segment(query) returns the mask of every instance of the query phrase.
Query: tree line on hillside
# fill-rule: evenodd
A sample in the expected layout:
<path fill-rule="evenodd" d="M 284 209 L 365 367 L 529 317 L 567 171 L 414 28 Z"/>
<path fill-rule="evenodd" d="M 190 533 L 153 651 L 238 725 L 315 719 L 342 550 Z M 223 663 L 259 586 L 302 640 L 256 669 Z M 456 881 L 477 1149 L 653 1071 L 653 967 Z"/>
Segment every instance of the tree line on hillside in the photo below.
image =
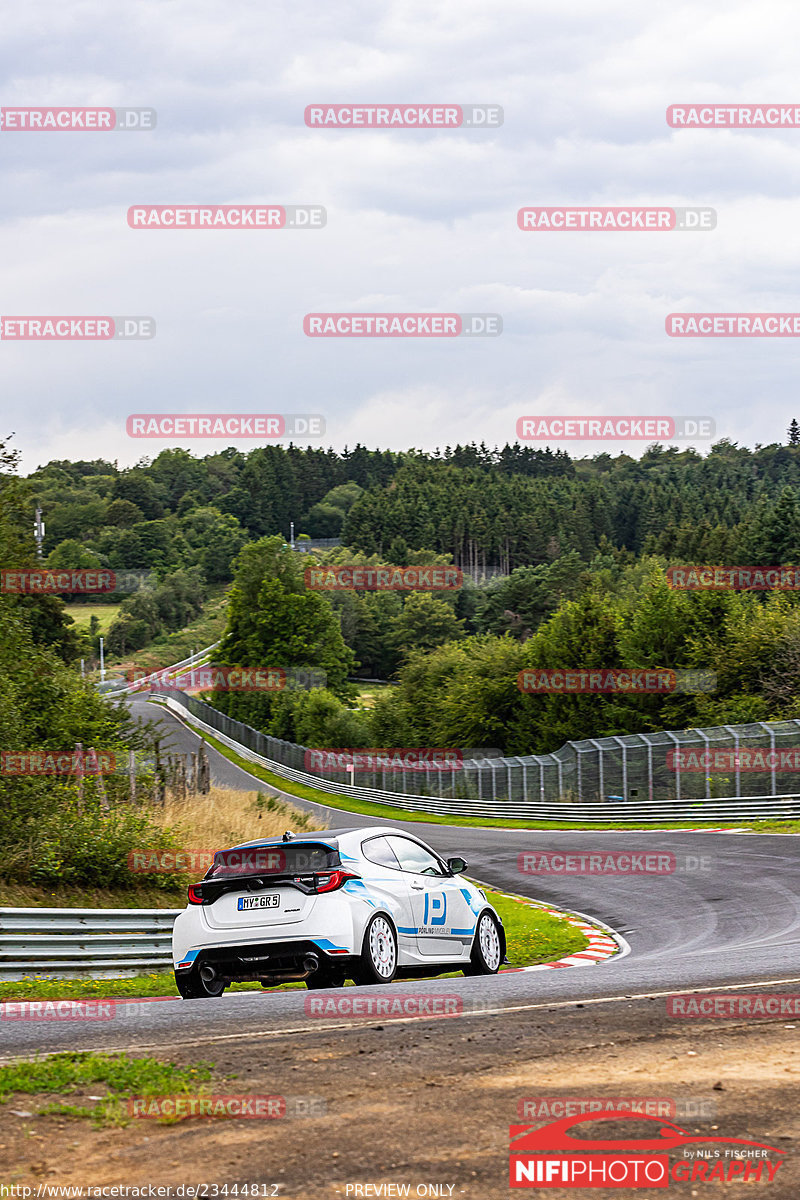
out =
<path fill-rule="evenodd" d="M 328 687 L 305 692 L 214 692 L 208 699 L 223 712 L 271 735 L 313 747 L 423 746 L 454 747 L 490 746 L 512 755 L 551 752 L 569 740 L 709 725 L 800 717 L 800 599 L 792 592 L 679 591 L 669 585 L 665 558 L 609 549 L 584 564 L 576 554 L 545 566 L 522 568 L 482 589 L 468 586 L 460 594 L 372 593 L 359 589 L 330 593 L 308 589 L 298 557 L 277 537 L 248 545 L 238 557 L 226 632 L 218 658 L 225 666 L 323 667 Z M 528 668 L 662 668 L 711 674 L 713 690 L 648 694 L 529 694 L 519 690 L 519 674 Z M 383 642 L 390 645 L 392 630 L 413 629 L 414 635 L 398 641 L 397 685 L 379 696 L 371 710 L 359 706 L 349 676 L 358 660 L 359 636 L 374 636 L 376 613 L 384 617 Z"/>
<path fill-rule="evenodd" d="M 52 889 L 67 884 L 85 887 L 133 887 L 138 881 L 127 868 L 128 851 L 144 846 L 170 847 L 176 840 L 151 822 L 145 808 L 129 806 L 128 751 L 154 752 L 154 733 L 136 725 L 125 708 L 108 702 L 75 670 L 75 656 L 80 648 L 59 596 L 0 593 L 0 880 Z M 38 567 L 32 530 L 30 485 L 18 476 L 18 455 L 0 442 L 0 564 L 20 569 Z M 102 776 L 103 788 L 92 775 L 90 760 L 84 759 L 86 778 L 79 783 L 79 758 L 64 760 L 80 746 L 97 751 L 107 764 L 122 768 Z M 144 774 L 138 781 L 139 803 L 151 796 L 154 778 Z M 48 754 L 57 755 L 61 767 L 75 768 L 52 773 Z M 153 879 L 153 885 L 176 886 L 174 875 Z M 30 751 L 43 757 L 30 759 Z"/>
<path fill-rule="evenodd" d="M 122 471 L 108 461 L 51 462 L 29 476 L 30 496 L 41 503 L 46 523 L 45 555 L 54 566 L 79 556 L 117 570 L 152 569 L 162 572 L 199 566 L 209 584 L 231 580 L 230 562 L 246 542 L 279 533 L 287 540 L 291 527 L 312 537 L 339 537 L 352 548 L 386 556 L 397 537 L 413 549 L 448 555 L 466 570 L 492 564 L 505 570 L 551 560 L 574 550 L 586 561 L 606 544 L 628 551 L 705 561 L 743 561 L 755 554 L 797 552 L 800 445 L 793 443 L 788 444 L 748 449 L 722 439 L 703 457 L 696 450 L 653 445 L 637 460 L 623 453 L 573 461 L 566 452 L 515 445 L 492 450 L 473 445 L 432 453 L 375 451 L 359 446 L 339 454 L 331 450 L 271 445 L 244 452 L 232 449 L 200 458 L 180 449 L 163 450 L 155 459 Z"/>

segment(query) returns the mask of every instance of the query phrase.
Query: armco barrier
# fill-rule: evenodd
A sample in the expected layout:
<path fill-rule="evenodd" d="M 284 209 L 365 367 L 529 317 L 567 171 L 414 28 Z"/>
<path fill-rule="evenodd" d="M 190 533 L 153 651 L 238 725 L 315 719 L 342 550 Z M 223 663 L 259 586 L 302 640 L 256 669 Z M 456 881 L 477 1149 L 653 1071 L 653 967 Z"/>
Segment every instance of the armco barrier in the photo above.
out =
<path fill-rule="evenodd" d="M 299 768 L 305 762 L 305 748 L 264 734 L 179 691 L 156 693 L 174 713 L 204 733 L 212 735 L 242 757 L 286 779 L 323 791 L 378 803 L 393 808 L 443 815 L 576 822 L 726 822 L 755 819 L 800 817 L 800 793 L 715 797 L 681 795 L 681 775 L 671 781 L 673 796 L 643 800 L 614 796 L 590 802 L 582 800 L 581 743 L 569 743 L 553 755 L 464 761 L 461 771 L 435 773 L 434 783 L 426 782 L 423 772 L 373 772 L 382 776 L 380 787 L 355 786 L 336 777 L 315 775 Z M 663 747 L 690 745 L 691 735 L 701 731 L 650 735 L 664 739 Z M 623 744 L 623 776 L 629 780 L 631 771 Z M 800 743 L 800 721 L 779 723 L 795 727 L 795 736 Z M 652 745 L 650 749 L 650 797 L 653 791 Z M 614 744 L 636 739 L 597 739 Z M 541 799 L 528 800 L 529 789 Z M 700 735 L 710 742 L 708 730 Z M 546 795 L 545 780 L 551 796 Z"/>
<path fill-rule="evenodd" d="M 0 980 L 13 981 L 36 975 L 76 978 L 87 975 L 96 978 L 172 969 L 171 940 L 173 923 L 180 910 L 154 909 L 84 909 L 0 908 Z"/>
<path fill-rule="evenodd" d="M 202 649 L 187 658 L 135 681 L 129 682 L 119 681 L 119 687 L 102 692 L 105 698 L 112 698 L 133 692 L 146 691 L 148 682 L 155 679 L 162 685 L 164 679 L 177 674 L 183 670 L 205 664 L 208 654 L 219 646 L 220 642 L 218 641 Z"/>

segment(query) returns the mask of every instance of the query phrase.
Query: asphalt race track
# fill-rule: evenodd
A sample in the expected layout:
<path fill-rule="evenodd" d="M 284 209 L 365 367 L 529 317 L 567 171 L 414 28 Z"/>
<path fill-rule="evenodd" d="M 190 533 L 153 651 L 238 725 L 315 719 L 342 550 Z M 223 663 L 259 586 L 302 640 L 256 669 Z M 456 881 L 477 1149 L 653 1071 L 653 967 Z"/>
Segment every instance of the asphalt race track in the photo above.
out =
<path fill-rule="evenodd" d="M 472 878 L 600 919 L 625 938 L 631 953 L 606 963 L 566 969 L 511 973 L 489 979 L 425 980 L 425 993 L 460 994 L 466 1011 L 545 1009 L 576 1002 L 603 1008 L 637 997 L 653 997 L 661 1006 L 664 993 L 766 983 L 775 991 L 800 982 L 800 840 L 795 836 L 684 832 L 548 832 L 414 824 L 408 827 L 443 854 L 464 854 Z M 112 1020 L 85 1022 L 4 1022 L 0 1047 L 2 1059 L 37 1051 L 185 1046 L 268 1034 L 276 1037 L 308 1028 L 318 1033 L 324 1022 L 304 1015 L 305 988 L 287 992 L 227 994 L 220 998 L 197 1001 L 165 1000 L 118 1007 Z M 678 865 L 674 873 L 645 876 L 571 876 L 521 873 L 517 865 L 520 852 L 579 851 L 672 852 Z M 131 701 L 132 713 L 162 723 L 175 750 L 196 749 L 197 736 L 166 712 L 138 698 Z M 209 748 L 213 780 L 224 785 L 273 791 Z M 288 798 L 294 804 L 318 812 L 329 826 L 386 823 Z M 382 996 L 420 990 L 419 980 L 363 991 Z M 374 1018 L 352 1019 L 353 1028 L 374 1022 Z M 338 1019 L 336 1028 L 344 1030 L 348 1022 Z"/>

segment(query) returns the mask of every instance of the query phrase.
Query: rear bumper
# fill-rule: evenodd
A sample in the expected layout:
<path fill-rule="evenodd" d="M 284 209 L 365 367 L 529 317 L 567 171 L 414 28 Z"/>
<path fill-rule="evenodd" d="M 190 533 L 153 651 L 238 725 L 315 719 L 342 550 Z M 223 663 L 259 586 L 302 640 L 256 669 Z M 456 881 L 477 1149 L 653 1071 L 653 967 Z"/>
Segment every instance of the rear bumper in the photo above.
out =
<path fill-rule="evenodd" d="M 345 968 L 355 957 L 349 949 L 324 938 L 304 938 L 280 941 L 256 942 L 225 945 L 215 945 L 187 953 L 183 959 L 175 964 L 175 971 L 188 975 L 199 972 L 203 966 L 213 967 L 217 977 L 231 981 L 304 979 L 308 974 L 303 961 L 310 955 L 316 956 L 322 966 L 340 965 Z"/>

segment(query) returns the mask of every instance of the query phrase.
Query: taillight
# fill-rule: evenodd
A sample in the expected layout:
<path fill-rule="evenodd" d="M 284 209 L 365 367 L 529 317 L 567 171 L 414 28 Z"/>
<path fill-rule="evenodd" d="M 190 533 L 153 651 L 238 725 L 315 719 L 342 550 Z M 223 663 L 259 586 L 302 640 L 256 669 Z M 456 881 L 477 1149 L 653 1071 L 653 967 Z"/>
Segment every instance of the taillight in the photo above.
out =
<path fill-rule="evenodd" d="M 329 875 L 317 877 L 317 893 L 329 892 L 341 888 L 347 881 L 360 878 L 359 876 L 352 872 L 343 870 L 334 870 Z"/>
<path fill-rule="evenodd" d="M 202 894 L 202 889 L 201 884 L 192 884 L 188 886 L 187 892 L 189 903 L 192 904 L 198 905 L 203 903 Z"/>

